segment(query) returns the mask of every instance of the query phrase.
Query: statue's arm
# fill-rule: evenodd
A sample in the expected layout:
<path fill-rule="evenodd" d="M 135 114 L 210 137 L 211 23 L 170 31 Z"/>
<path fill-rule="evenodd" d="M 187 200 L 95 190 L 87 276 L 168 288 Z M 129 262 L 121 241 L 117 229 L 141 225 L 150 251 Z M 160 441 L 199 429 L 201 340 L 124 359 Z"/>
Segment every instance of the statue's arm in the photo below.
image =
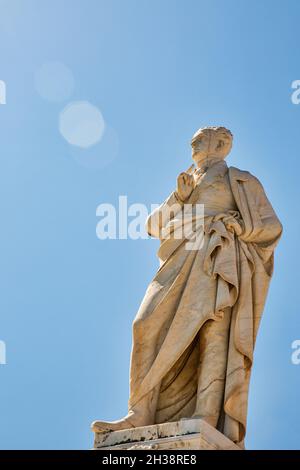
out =
<path fill-rule="evenodd" d="M 181 211 L 184 204 L 178 196 L 176 190 L 169 195 L 169 196 L 162 204 L 149 215 L 146 221 L 146 230 L 149 235 L 156 238 L 161 238 L 161 231 L 172 218 L 173 218 Z"/>
<path fill-rule="evenodd" d="M 271 243 L 277 242 L 281 235 L 282 231 L 282 225 L 277 216 L 269 200 L 261 183 L 255 176 L 251 175 L 249 188 L 251 192 L 251 199 L 250 196 L 248 202 L 252 216 L 252 221 L 256 219 L 255 215 L 258 214 L 259 226 L 257 230 L 254 225 L 250 231 L 245 230 L 245 235 L 249 239 L 247 241 L 268 246 Z"/>
<path fill-rule="evenodd" d="M 268 198 L 262 185 L 258 179 L 249 172 L 240 170 L 234 167 L 229 167 L 229 177 L 232 191 L 240 214 L 239 218 L 241 222 L 241 229 L 238 235 L 242 241 L 256 244 L 262 248 L 272 251 L 276 245 L 282 233 L 282 226 Z"/>

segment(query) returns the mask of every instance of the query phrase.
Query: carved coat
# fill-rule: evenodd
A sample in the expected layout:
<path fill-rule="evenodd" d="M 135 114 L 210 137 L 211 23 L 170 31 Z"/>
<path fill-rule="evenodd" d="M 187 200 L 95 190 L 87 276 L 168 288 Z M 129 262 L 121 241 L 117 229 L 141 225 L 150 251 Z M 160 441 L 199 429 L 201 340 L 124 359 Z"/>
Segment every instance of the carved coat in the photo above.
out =
<path fill-rule="evenodd" d="M 206 320 L 221 321 L 225 308 L 231 308 L 231 316 L 226 377 L 224 387 L 224 419 L 221 431 L 233 441 L 242 445 L 246 429 L 248 391 L 255 341 L 273 270 L 274 250 L 281 235 L 282 227 L 258 179 L 248 172 L 232 167 L 228 168 L 224 160 L 210 167 L 200 180 L 187 201 L 192 207 L 190 217 L 182 217 L 183 210 L 174 193 L 148 218 L 147 225 L 150 235 L 162 239 L 158 254 L 161 266 L 149 286 L 133 324 L 133 346 L 131 358 L 129 408 L 133 407 L 152 390 L 159 388 L 155 422 L 160 423 L 192 416 L 199 385 L 196 372 L 198 367 L 195 345 L 195 338 Z M 166 229 L 175 231 L 197 218 L 193 208 L 197 203 L 204 204 L 204 218 L 196 227 L 198 249 L 186 250 L 187 238 L 175 239 L 165 237 Z M 171 206 L 175 208 L 172 220 L 164 220 L 163 209 Z M 227 220 L 233 221 L 234 230 L 227 228 Z M 211 368 L 219 358 L 213 358 Z"/>

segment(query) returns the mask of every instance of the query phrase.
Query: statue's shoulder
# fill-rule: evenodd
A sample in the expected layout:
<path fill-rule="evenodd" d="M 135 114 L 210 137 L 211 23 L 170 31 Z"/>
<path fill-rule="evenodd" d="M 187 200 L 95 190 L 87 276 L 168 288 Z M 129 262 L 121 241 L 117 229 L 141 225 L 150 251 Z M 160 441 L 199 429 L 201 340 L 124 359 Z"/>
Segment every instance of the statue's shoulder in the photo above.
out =
<path fill-rule="evenodd" d="M 235 180 L 244 181 L 250 181 L 256 183 L 261 184 L 257 177 L 252 174 L 251 172 L 244 170 L 242 170 L 236 167 L 232 166 L 230 166 L 228 170 L 231 181 Z"/>

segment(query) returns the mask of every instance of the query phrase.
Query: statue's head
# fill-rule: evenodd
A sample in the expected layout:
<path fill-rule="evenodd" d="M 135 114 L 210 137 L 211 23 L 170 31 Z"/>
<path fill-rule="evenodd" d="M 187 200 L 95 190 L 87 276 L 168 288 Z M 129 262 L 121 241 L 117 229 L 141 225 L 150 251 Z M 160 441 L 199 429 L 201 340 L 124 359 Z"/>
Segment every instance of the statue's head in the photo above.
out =
<path fill-rule="evenodd" d="M 206 128 L 201 128 L 193 135 L 191 143 L 192 149 L 192 157 L 194 161 L 198 166 L 202 164 L 207 157 L 215 157 L 219 159 L 225 159 L 229 153 L 231 149 L 232 145 L 233 137 L 232 133 L 224 127 L 204 127 Z"/>

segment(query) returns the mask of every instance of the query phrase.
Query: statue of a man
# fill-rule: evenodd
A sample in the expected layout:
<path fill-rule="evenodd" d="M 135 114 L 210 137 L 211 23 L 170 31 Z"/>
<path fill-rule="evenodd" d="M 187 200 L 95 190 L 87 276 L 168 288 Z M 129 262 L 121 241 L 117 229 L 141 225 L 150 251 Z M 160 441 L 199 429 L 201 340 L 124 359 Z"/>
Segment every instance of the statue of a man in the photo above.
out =
<path fill-rule="evenodd" d="M 246 430 L 248 390 L 255 341 L 273 270 L 274 250 L 282 232 L 282 227 L 258 179 L 246 171 L 227 166 L 225 159 L 232 147 L 232 133 L 224 127 L 206 127 L 197 131 L 191 140 L 192 154 L 196 169 L 179 174 L 177 181 L 177 189 L 147 219 L 147 229 L 150 235 L 161 239 L 161 244 L 158 253 L 161 265 L 149 286 L 133 324 L 133 342 L 130 370 L 130 393 L 127 416 L 115 422 L 95 421 L 91 427 L 95 432 L 110 431 L 180 420 L 186 418 L 201 418 L 216 428 L 242 448 Z M 195 242 L 190 249 L 191 238 L 186 236 L 176 237 L 177 231 L 190 225 L 193 221 Z M 200 224 L 196 209 L 199 204 L 203 205 L 204 213 Z"/>

